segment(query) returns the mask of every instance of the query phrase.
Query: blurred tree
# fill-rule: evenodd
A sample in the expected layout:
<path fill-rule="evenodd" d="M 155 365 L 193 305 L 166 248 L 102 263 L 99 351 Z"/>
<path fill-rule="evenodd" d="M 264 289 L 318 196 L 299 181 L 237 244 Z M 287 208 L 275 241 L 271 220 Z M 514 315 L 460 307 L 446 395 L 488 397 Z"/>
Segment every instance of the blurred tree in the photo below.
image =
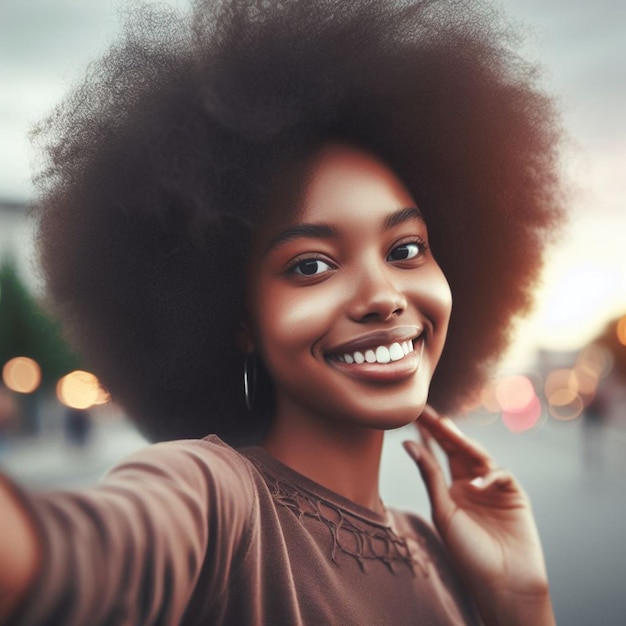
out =
<path fill-rule="evenodd" d="M 20 279 L 13 261 L 7 258 L 0 267 L 0 368 L 10 359 L 17 356 L 24 356 L 32 358 L 40 365 L 42 373 L 42 388 L 53 387 L 60 377 L 79 366 L 79 360 L 62 338 L 58 321 L 47 314 L 28 291 Z"/>

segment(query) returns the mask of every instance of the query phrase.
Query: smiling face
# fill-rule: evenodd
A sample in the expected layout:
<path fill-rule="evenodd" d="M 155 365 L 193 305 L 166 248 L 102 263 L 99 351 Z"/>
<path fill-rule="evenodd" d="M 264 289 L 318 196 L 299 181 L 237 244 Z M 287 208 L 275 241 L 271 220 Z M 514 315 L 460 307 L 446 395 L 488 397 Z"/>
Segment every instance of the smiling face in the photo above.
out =
<path fill-rule="evenodd" d="M 353 147 L 331 144 L 319 151 L 312 160 L 298 209 L 287 218 L 274 216 L 256 235 L 250 264 L 248 304 L 251 346 L 260 354 L 275 384 L 277 417 L 346 422 L 379 429 L 395 428 L 411 422 L 420 414 L 427 399 L 428 387 L 444 345 L 451 306 L 451 294 L 446 280 L 429 249 L 426 225 L 414 200 L 393 173 L 374 156 Z"/>

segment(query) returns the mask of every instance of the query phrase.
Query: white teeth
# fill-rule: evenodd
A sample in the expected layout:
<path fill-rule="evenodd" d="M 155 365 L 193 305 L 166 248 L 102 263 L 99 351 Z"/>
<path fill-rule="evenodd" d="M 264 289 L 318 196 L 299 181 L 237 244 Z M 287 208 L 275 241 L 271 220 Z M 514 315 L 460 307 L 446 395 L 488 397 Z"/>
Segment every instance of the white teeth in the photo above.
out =
<path fill-rule="evenodd" d="M 365 362 L 370 363 L 375 363 L 386 364 L 390 362 L 401 360 L 405 356 L 414 351 L 414 344 L 412 339 L 406 341 L 393 343 L 389 346 L 380 345 L 375 349 L 369 349 L 364 352 L 356 351 L 353 354 L 347 353 L 335 356 L 338 361 L 350 364 L 361 364 Z"/>
<path fill-rule="evenodd" d="M 384 346 L 379 346 L 376 350 L 376 362 L 383 364 L 388 363 L 391 361 L 389 349 Z"/>
<path fill-rule="evenodd" d="M 404 351 L 399 343 L 393 343 L 389 349 L 390 361 L 396 361 L 402 359 L 405 355 Z"/>

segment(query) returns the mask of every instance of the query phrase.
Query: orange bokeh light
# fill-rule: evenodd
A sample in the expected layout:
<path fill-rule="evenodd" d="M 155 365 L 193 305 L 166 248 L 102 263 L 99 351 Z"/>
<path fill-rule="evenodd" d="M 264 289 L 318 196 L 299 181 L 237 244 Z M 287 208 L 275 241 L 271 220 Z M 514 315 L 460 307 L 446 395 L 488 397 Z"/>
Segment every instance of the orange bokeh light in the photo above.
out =
<path fill-rule="evenodd" d="M 75 370 L 62 378 L 58 381 L 56 390 L 59 401 L 67 406 L 77 409 L 86 409 L 98 404 L 106 403 L 109 399 L 108 395 L 102 389 L 96 376 L 88 372 L 80 370 Z"/>
<path fill-rule="evenodd" d="M 545 397 L 548 399 L 557 392 L 564 390 L 570 390 L 573 371 L 572 369 L 557 369 L 550 372 L 546 378 L 544 387 Z"/>
<path fill-rule="evenodd" d="M 576 392 L 571 389 L 564 388 L 554 391 L 551 395 L 547 397 L 549 405 L 550 414 L 556 419 L 563 421 L 569 421 L 575 419 L 581 415 L 584 408 L 584 404 L 582 399 Z"/>
<path fill-rule="evenodd" d="M 36 390 L 39 386 L 41 382 L 41 369 L 37 362 L 28 357 L 19 356 L 11 359 L 5 363 L 2 372 L 3 381 L 7 388 L 18 393 L 29 394 Z"/>

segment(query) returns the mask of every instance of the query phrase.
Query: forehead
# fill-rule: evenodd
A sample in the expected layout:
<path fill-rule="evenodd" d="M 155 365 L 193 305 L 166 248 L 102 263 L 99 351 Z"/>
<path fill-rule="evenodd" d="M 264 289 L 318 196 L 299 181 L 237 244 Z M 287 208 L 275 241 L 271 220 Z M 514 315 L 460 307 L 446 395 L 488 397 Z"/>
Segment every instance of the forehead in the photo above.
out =
<path fill-rule="evenodd" d="M 382 227 L 391 214 L 416 205 L 411 195 L 391 169 L 374 155 L 355 147 L 342 144 L 327 144 L 313 155 L 306 163 L 303 174 L 299 178 L 299 189 L 288 205 L 278 204 L 257 234 L 266 243 L 282 230 L 300 224 L 330 224 L 338 230 L 353 230 L 371 226 Z"/>
<path fill-rule="evenodd" d="M 328 144 L 317 153 L 309 166 L 299 206 L 291 218 L 297 221 L 313 222 L 318 221 L 335 221 L 340 218 L 358 220 L 383 218 L 390 212 L 404 207 L 414 206 L 415 202 L 400 180 L 383 162 L 373 155 L 357 148 L 340 144 Z"/>

